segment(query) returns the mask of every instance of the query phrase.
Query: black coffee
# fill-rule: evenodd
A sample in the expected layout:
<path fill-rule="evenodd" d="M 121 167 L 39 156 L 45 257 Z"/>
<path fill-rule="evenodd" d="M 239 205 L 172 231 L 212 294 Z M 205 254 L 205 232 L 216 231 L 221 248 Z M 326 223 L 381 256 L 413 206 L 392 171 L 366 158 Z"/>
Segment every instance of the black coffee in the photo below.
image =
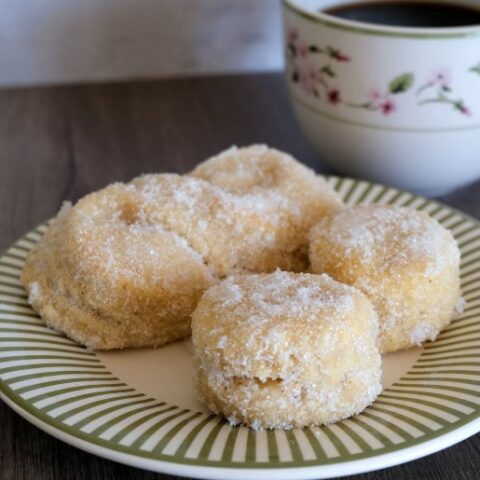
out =
<path fill-rule="evenodd" d="M 450 3 L 443 3 L 432 1 L 410 1 L 386 0 L 384 1 L 362 2 L 347 4 L 327 9 L 321 11 L 340 18 L 369 23 L 392 26 L 413 27 L 452 27 L 480 25 L 480 3 L 478 8 Z"/>

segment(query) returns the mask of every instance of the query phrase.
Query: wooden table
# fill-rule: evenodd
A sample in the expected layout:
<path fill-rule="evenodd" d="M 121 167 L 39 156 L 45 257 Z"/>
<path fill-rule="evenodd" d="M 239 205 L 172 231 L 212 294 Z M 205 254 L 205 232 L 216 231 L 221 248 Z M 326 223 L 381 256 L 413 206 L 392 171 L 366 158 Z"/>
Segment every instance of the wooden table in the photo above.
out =
<path fill-rule="evenodd" d="M 294 121 L 288 103 L 282 76 L 271 74 L 84 86 L 6 90 L 0 92 L 0 251 L 29 229 L 55 214 L 64 199 L 74 200 L 113 181 L 128 180 L 141 173 L 166 171 L 185 172 L 207 157 L 233 144 L 243 145 L 255 142 L 264 142 L 287 151 L 319 171 L 328 171 L 312 148 L 306 143 Z M 120 465 L 82 452 L 58 441 L 29 424 L 0 402 L 0 480 L 107 479 L 164 479 L 173 477 L 159 475 Z M 423 459 L 400 466 L 350 478 L 365 479 L 480 479 L 480 434 L 458 445 Z M 480 219 L 480 182 L 441 200 Z"/>

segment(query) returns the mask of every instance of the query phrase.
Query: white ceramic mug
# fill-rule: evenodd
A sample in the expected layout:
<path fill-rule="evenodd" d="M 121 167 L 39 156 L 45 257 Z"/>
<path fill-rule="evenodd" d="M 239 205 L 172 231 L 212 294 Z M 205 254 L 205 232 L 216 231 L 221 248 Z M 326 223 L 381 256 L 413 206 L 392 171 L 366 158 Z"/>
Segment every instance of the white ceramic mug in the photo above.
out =
<path fill-rule="evenodd" d="M 352 0 L 283 0 L 285 38 L 286 72 L 291 101 L 302 130 L 324 159 L 341 172 L 412 190 L 428 196 L 444 194 L 480 177 L 480 26 L 449 28 L 413 28 L 391 27 L 347 20 L 321 13 L 321 9 L 352 3 Z M 456 3 L 479 6 L 478 0 L 456 0 Z"/>

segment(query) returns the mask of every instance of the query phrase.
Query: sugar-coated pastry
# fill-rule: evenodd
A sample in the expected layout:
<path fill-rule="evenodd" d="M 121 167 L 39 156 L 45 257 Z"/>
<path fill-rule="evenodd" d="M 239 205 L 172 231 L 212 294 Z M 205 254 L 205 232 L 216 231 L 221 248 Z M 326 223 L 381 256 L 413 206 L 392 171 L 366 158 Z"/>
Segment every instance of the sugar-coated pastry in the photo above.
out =
<path fill-rule="evenodd" d="M 343 208 L 343 204 L 338 195 L 324 179 L 286 153 L 270 148 L 265 145 L 253 145 L 245 148 L 233 147 L 211 158 L 197 166 L 190 175 L 206 180 L 239 197 L 245 202 L 268 205 L 274 202 L 276 214 L 273 216 L 265 209 L 264 216 L 272 219 L 272 226 L 268 227 L 272 235 L 273 246 L 270 255 L 266 255 L 261 259 L 257 257 L 247 264 L 247 270 L 258 272 L 274 271 L 277 267 L 287 270 L 301 272 L 308 267 L 308 232 L 323 217 Z"/>
<path fill-rule="evenodd" d="M 241 193 L 194 176 L 183 176 L 168 174 L 141 176 L 126 184 L 117 183 L 86 196 L 72 207 L 65 207 L 49 227 L 45 235 L 28 255 L 22 277 L 30 302 L 48 324 L 92 349 L 105 349 L 156 346 L 187 337 L 190 333 L 190 317 L 203 291 L 222 278 L 235 273 L 272 271 L 276 269 L 300 270 L 306 266 L 307 256 L 305 231 L 320 214 L 310 215 L 308 208 L 302 206 L 292 189 L 277 187 L 276 173 L 268 171 L 269 165 L 261 163 L 256 170 L 266 184 L 260 189 L 252 188 Z M 306 184 L 324 184 L 312 172 L 288 157 L 287 173 L 303 172 Z M 332 193 L 332 205 L 340 204 Z"/>
<path fill-rule="evenodd" d="M 380 391 L 381 360 L 377 344 L 377 318 L 370 301 L 358 289 L 336 282 L 326 275 L 301 274 L 277 271 L 270 274 L 261 274 L 233 276 L 210 288 L 203 295 L 192 316 L 192 337 L 196 364 L 194 376 L 197 395 L 214 413 L 222 414 L 234 424 L 241 423 L 257 428 L 288 428 L 331 423 L 358 413 L 372 403 Z"/>
<path fill-rule="evenodd" d="M 72 338 L 92 349 L 107 349 L 158 345 L 190 336 L 190 315 L 204 290 L 217 281 L 213 271 L 205 265 L 203 259 L 184 238 L 155 221 L 156 192 L 149 192 L 151 184 L 162 181 L 175 183 L 180 177 L 170 176 L 162 178 L 152 176 L 139 179 L 133 184 L 114 184 L 98 192 L 86 196 L 73 207 L 65 206 L 48 228 L 43 238 L 28 255 L 22 276 L 22 281 L 29 293 L 29 300 L 48 325 L 62 331 Z"/>
<path fill-rule="evenodd" d="M 442 329 L 449 324 L 461 304 L 460 295 L 459 268 L 460 252 L 451 232 L 425 213 L 408 208 L 395 206 L 372 205 L 368 206 L 357 206 L 321 220 L 311 233 L 310 254 L 312 272 L 327 273 L 338 281 L 354 286 L 366 294 L 371 300 L 379 316 L 381 352 L 391 352 L 421 344 L 428 340 L 434 340 Z"/>

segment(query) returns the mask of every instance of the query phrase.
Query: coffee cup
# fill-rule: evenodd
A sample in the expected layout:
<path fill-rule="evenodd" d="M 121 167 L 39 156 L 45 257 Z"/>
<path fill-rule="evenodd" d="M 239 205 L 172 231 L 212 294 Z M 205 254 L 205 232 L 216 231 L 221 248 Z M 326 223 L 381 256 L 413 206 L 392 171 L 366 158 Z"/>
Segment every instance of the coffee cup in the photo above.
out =
<path fill-rule="evenodd" d="M 352 0 L 283 0 L 283 6 L 286 77 L 292 106 L 302 130 L 324 160 L 340 172 L 353 176 L 370 179 L 429 196 L 443 195 L 480 177 L 480 25 L 437 27 L 392 26 L 342 18 L 328 13 L 329 9 L 352 3 Z M 479 3 L 474 0 L 456 0 L 456 4 L 473 7 Z"/>

